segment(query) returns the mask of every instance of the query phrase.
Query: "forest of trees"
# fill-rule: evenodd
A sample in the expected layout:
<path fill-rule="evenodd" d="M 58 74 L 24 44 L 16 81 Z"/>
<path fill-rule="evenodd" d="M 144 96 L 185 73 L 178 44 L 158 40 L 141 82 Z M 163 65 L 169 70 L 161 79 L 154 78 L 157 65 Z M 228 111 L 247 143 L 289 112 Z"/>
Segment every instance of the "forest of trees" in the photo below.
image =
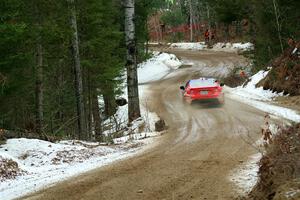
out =
<path fill-rule="evenodd" d="M 248 39 L 255 43 L 255 60 L 258 65 L 263 66 L 273 58 L 282 52 L 287 45 L 286 41 L 289 37 L 299 41 L 300 33 L 300 1 L 295 0 L 158 0 L 95 0 L 0 0 L 0 7 L 1 16 L 0 21 L 0 96 L 0 128 L 17 131 L 37 133 L 41 138 L 45 135 L 85 139 L 91 139 L 93 131 L 97 140 L 102 140 L 102 121 L 115 113 L 117 105 L 115 100 L 121 92 L 120 84 L 124 73 L 126 69 L 132 69 L 145 58 L 145 43 L 148 39 L 147 19 L 150 14 L 158 10 L 164 10 L 163 21 L 171 25 L 175 25 L 184 23 L 188 24 L 198 20 L 207 20 L 212 27 L 215 23 L 233 24 L 247 20 L 252 26 Z M 129 19 L 131 14 L 130 3 L 135 6 L 135 15 L 132 21 L 135 25 L 135 37 L 126 32 L 125 19 Z M 129 100 L 129 106 L 138 111 L 138 98 L 134 97 Z M 127 74 L 130 81 L 128 85 L 137 84 L 135 74 Z M 131 113 L 130 121 L 140 115 L 139 111 Z M 98 97 L 102 97 L 104 104 L 99 104 Z M 139 93 L 129 90 L 130 95 Z M 137 104 L 130 104 L 134 100 Z"/>
<path fill-rule="evenodd" d="M 257 67 L 264 67 L 272 59 L 281 54 L 288 45 L 287 42 L 288 39 L 299 40 L 300 36 L 300 1 L 296 0 L 212 0 L 168 0 L 169 4 L 166 5 L 167 11 L 162 14 L 162 21 L 167 25 L 174 26 L 193 23 L 208 22 L 210 26 L 215 27 L 220 24 L 225 27 L 224 34 L 229 34 L 228 25 L 234 25 L 239 30 L 243 24 L 247 23 L 249 30 L 246 34 L 241 35 L 240 40 L 253 42 L 255 45 L 255 62 Z M 237 34 L 242 32 L 237 30 Z M 226 40 L 226 36 L 222 39 Z"/>
<path fill-rule="evenodd" d="M 102 141 L 102 131 L 101 122 L 115 113 L 117 105 L 115 99 L 121 92 L 120 84 L 125 71 L 125 66 L 130 66 L 126 57 L 127 38 L 125 43 L 125 16 L 126 4 L 135 1 L 129 0 L 42 0 L 1 0 L 0 5 L 1 14 L 0 29 L 0 47 L 1 51 L 0 70 L 1 95 L 0 104 L 1 115 L 0 120 L 0 128 L 14 131 L 34 133 L 41 138 L 48 136 L 87 139 L 95 138 Z M 147 38 L 147 16 L 160 1 L 135 0 L 136 14 L 134 18 L 136 36 L 133 40 L 133 45 L 139 47 L 133 52 L 136 66 L 136 59 L 140 60 L 144 58 L 144 44 Z M 103 105 L 99 104 L 98 97 L 103 99 Z M 95 136 L 90 135 L 94 132 Z"/>

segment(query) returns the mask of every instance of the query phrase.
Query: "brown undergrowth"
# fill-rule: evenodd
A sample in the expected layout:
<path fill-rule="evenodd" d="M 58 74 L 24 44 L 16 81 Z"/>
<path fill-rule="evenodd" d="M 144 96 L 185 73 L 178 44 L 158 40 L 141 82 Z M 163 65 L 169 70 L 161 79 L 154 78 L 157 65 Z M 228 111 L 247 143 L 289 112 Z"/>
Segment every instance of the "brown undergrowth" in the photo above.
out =
<path fill-rule="evenodd" d="M 300 199 L 300 124 L 296 124 L 292 126 L 287 128 L 281 128 L 277 134 L 273 138 L 271 143 L 267 145 L 265 154 L 262 158 L 259 163 L 259 173 L 258 171 L 259 178 L 258 182 L 249 195 L 249 199 L 256 200 L 272 200 L 295 199 Z"/>
<path fill-rule="evenodd" d="M 1 182 L 7 179 L 13 179 L 17 177 L 17 176 L 25 173 L 25 171 L 21 170 L 18 165 L 19 164 L 11 159 L 7 159 L 0 156 L 0 182 Z"/>
<path fill-rule="evenodd" d="M 300 41 L 298 43 L 287 49 L 286 49 L 282 55 L 274 60 L 271 64 L 272 68 L 268 75 L 257 85 L 262 86 L 266 89 L 270 89 L 277 92 L 283 92 L 286 94 L 290 94 L 291 96 L 300 95 Z"/>

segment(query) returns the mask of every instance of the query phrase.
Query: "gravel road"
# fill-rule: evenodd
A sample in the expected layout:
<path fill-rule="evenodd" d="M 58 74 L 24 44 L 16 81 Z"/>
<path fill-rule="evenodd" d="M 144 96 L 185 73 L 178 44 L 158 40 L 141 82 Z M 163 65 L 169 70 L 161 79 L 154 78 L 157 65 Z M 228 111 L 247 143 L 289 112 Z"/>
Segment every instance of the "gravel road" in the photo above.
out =
<path fill-rule="evenodd" d="M 246 141 L 249 136 L 255 139 L 260 137 L 260 128 L 263 122 L 264 113 L 237 101 L 225 97 L 225 105 L 221 106 L 206 104 L 187 105 L 183 104 L 178 87 L 190 78 L 204 75 L 224 77 L 236 66 L 247 65 L 247 60 L 237 54 L 221 52 L 195 51 L 196 52 L 178 50 L 173 52 L 187 63 L 193 63 L 192 67 L 183 68 L 170 74 L 163 80 L 150 83 L 150 110 L 155 112 L 166 121 L 169 127 L 167 133 L 160 137 L 157 145 L 143 153 L 136 156 L 84 174 L 23 198 L 24 199 L 39 199 L 48 200 L 52 199 L 73 200 L 82 199 L 105 200 L 173 200 L 199 199 L 216 200 L 232 200 L 238 195 L 235 189 L 235 185 L 228 180 L 228 176 L 231 170 L 237 167 L 243 161 L 256 152 L 248 143 L 253 141 Z"/>

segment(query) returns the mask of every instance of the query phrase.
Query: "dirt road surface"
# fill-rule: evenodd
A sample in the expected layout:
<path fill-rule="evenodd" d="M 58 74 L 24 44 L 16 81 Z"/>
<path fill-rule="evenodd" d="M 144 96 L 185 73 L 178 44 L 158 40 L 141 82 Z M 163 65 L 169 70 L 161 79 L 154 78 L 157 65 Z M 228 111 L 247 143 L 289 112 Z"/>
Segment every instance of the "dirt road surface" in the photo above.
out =
<path fill-rule="evenodd" d="M 238 195 L 235 189 L 235 185 L 228 180 L 228 174 L 243 161 L 247 160 L 249 156 L 256 152 L 248 143 L 253 141 L 246 141 L 248 137 L 258 138 L 263 119 L 264 113 L 258 111 L 251 107 L 228 98 L 226 99 L 223 107 L 208 104 L 188 105 L 184 104 L 180 95 L 179 86 L 189 79 L 201 75 L 207 75 L 226 76 L 228 69 L 238 65 L 244 65 L 248 62 L 242 57 L 235 54 L 216 52 L 193 52 L 175 51 L 176 54 L 187 62 L 193 62 L 193 67 L 183 68 L 170 74 L 163 80 L 151 84 L 151 102 L 150 109 L 155 112 L 168 123 L 169 129 L 166 134 L 159 138 L 159 143 L 153 148 L 135 157 L 84 174 L 23 198 L 32 200 L 37 199 L 50 200 L 54 199 L 71 200 L 87 199 L 96 200 L 185 200 L 189 199 L 210 200 L 232 200 Z"/>

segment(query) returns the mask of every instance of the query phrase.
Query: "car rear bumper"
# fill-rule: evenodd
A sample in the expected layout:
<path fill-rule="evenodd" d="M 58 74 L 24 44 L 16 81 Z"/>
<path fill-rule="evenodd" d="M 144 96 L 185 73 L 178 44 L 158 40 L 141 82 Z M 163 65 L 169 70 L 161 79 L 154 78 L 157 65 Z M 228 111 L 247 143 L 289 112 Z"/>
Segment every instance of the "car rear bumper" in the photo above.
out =
<path fill-rule="evenodd" d="M 184 97 L 187 102 L 189 103 L 196 102 L 196 101 L 199 102 L 214 102 L 219 101 L 217 102 L 223 103 L 224 99 L 224 93 L 219 93 L 221 94 L 213 95 L 208 95 L 204 96 L 202 95 L 186 96 Z"/>

